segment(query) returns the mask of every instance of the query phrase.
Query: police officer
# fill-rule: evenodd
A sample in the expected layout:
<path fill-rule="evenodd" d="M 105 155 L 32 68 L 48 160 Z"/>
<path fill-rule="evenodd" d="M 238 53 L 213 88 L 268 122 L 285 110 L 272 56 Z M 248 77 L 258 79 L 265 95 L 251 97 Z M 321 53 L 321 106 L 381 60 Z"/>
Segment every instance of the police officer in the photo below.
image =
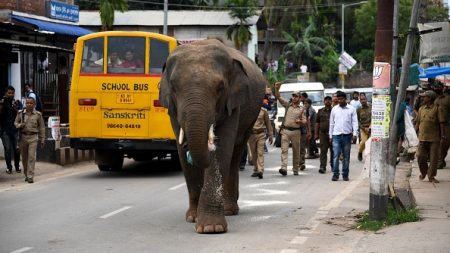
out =
<path fill-rule="evenodd" d="M 316 119 L 315 130 L 315 140 L 320 139 L 320 166 L 319 173 L 324 174 L 326 170 L 327 157 L 328 149 L 330 150 L 330 165 L 332 169 L 333 164 L 332 160 L 333 156 L 333 152 L 332 147 L 329 136 L 329 124 L 330 116 L 332 108 L 332 99 L 329 95 L 324 98 L 324 103 L 325 107 L 319 109 Z"/>
<path fill-rule="evenodd" d="M 371 105 L 368 104 L 367 99 L 364 94 L 360 98 L 361 107 L 357 109 L 357 114 L 359 127 L 360 135 L 360 141 L 358 155 L 358 160 L 362 162 L 362 154 L 365 148 L 365 144 L 368 139 L 370 136 L 371 114 Z"/>
<path fill-rule="evenodd" d="M 443 89 L 443 85 L 441 81 L 437 81 L 433 88 L 437 96 L 435 103 L 437 105 L 443 110 L 444 122 L 444 137 L 441 141 L 440 150 L 438 161 L 437 169 L 443 169 L 445 166 L 445 159 L 447 155 L 450 144 L 450 95 L 444 94 Z"/>
<path fill-rule="evenodd" d="M 439 150 L 440 140 L 447 138 L 444 134 L 444 119 L 443 110 L 438 106 L 433 103 L 436 97 L 436 93 L 430 90 L 423 93 L 423 103 L 418 112 L 415 128 L 418 133 L 419 141 L 420 141 L 418 149 L 418 163 L 421 174 L 418 179 L 423 180 L 427 175 L 430 182 L 439 183 L 439 181 L 435 178 L 437 173 L 437 164 L 439 156 Z M 429 167 L 427 161 L 429 157 L 430 162 Z"/>
<path fill-rule="evenodd" d="M 264 154 L 265 134 L 266 130 L 269 135 L 269 143 L 272 144 L 273 142 L 273 133 L 271 123 L 269 118 L 267 108 L 266 110 L 263 106 L 260 111 L 257 119 L 254 125 L 250 136 L 248 142 L 251 152 L 253 155 L 252 160 L 254 167 L 254 173 L 250 176 L 257 177 L 261 180 L 263 178 L 264 168 Z"/>
<path fill-rule="evenodd" d="M 298 175 L 300 155 L 300 144 L 301 136 L 300 127 L 305 126 L 307 122 L 305 113 L 303 108 L 300 104 L 300 92 L 296 92 L 292 94 L 292 101 L 290 102 L 281 97 L 279 91 L 281 84 L 280 82 L 275 82 L 275 96 L 278 100 L 285 108 L 285 116 L 281 128 L 281 159 L 282 165 L 278 172 L 284 176 L 287 175 L 288 154 L 289 144 L 290 142 L 292 144 L 293 158 L 293 171 L 294 175 Z"/>
<path fill-rule="evenodd" d="M 22 157 L 23 169 L 24 167 L 25 180 L 29 183 L 33 183 L 36 156 L 36 152 L 38 141 L 42 149 L 44 145 L 45 131 L 45 127 L 42 115 L 41 113 L 35 110 L 35 100 L 30 97 L 26 99 L 26 108 L 18 113 L 15 119 L 15 126 L 19 129 L 20 133 L 20 137 L 19 144 Z"/>

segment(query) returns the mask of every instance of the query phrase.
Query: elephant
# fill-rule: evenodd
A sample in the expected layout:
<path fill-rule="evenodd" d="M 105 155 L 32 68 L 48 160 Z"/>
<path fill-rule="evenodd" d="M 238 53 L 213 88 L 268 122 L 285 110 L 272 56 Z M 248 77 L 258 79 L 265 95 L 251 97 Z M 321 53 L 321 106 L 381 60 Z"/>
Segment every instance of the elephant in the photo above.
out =
<path fill-rule="evenodd" d="M 178 46 L 168 57 L 161 77 L 159 99 L 161 104 L 167 108 L 173 130 L 176 136 L 179 158 L 184 174 L 189 195 L 189 207 L 185 216 L 187 222 L 195 223 L 195 229 L 197 233 L 226 233 L 228 228 L 225 215 L 237 215 L 239 211 L 238 203 L 239 163 L 242 154 L 261 107 L 267 82 L 258 66 L 240 51 L 227 46 L 221 41 L 217 39 L 207 39 L 189 44 Z"/>

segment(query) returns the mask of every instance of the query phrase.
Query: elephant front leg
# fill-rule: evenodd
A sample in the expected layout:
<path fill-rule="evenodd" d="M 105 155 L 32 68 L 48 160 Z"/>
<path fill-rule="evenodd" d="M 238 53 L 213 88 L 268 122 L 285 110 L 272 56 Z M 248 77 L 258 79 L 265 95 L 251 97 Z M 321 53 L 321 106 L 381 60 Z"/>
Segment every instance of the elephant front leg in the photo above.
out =
<path fill-rule="evenodd" d="M 210 168 L 206 169 L 205 174 L 203 187 L 200 196 L 197 213 L 196 230 L 199 233 L 223 233 L 227 231 L 227 224 L 224 213 L 223 196 L 224 192 L 222 174 L 220 173 L 218 164 L 216 159 L 214 158 Z"/>

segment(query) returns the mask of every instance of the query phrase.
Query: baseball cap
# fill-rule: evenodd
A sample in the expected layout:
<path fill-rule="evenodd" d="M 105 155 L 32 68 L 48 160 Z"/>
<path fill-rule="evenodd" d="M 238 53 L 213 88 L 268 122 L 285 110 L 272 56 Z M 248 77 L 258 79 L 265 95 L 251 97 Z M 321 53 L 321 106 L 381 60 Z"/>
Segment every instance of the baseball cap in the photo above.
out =
<path fill-rule="evenodd" d="M 292 95 L 295 96 L 300 96 L 301 94 L 301 92 L 299 91 L 295 91 L 297 92 L 293 92 Z"/>

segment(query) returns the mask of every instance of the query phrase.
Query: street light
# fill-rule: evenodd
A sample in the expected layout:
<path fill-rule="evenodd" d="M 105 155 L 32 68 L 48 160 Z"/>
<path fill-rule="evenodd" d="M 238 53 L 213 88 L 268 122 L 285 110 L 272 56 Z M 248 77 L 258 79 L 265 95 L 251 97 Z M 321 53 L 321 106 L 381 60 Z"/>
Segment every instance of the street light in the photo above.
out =
<path fill-rule="evenodd" d="M 344 12 L 345 7 L 350 6 L 358 5 L 366 3 L 368 1 L 362 1 L 358 2 L 346 4 L 344 3 L 341 4 L 341 54 L 345 53 L 344 52 L 344 19 L 345 15 Z M 341 76 L 342 80 L 341 78 L 342 84 L 341 82 L 342 88 L 343 89 L 344 89 L 345 83 L 345 74 L 342 74 Z"/>
<path fill-rule="evenodd" d="M 345 7 L 357 5 L 363 4 L 367 2 L 368 1 L 359 1 L 361 2 L 350 3 L 348 4 L 342 3 L 341 8 L 341 42 L 341 53 L 345 52 L 344 51 L 344 16 L 344 11 Z"/>

